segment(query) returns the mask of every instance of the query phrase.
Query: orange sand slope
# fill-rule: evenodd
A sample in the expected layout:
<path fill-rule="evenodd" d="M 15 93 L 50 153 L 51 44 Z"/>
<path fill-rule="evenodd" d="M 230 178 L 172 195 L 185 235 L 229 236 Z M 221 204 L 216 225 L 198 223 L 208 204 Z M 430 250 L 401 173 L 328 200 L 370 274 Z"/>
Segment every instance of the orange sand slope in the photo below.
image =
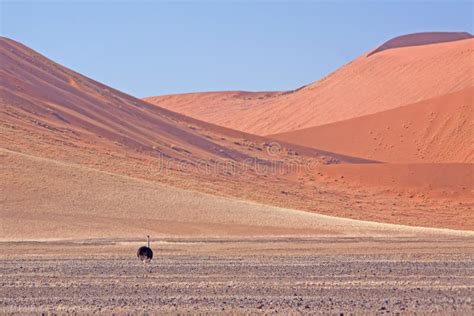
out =
<path fill-rule="evenodd" d="M 474 86 L 454 93 L 423 101 L 410 105 L 378 113 L 334 123 L 280 134 L 272 135 L 276 139 L 284 141 L 354 156 L 381 161 L 399 163 L 442 162 L 474 162 L 474 154 L 472 143 L 474 136 L 473 122 L 474 114 Z"/>
<path fill-rule="evenodd" d="M 434 36 L 430 36 L 430 41 L 439 43 L 420 45 L 427 42 L 418 34 L 404 36 L 403 41 L 413 46 L 396 47 L 378 52 L 372 55 L 364 54 L 321 80 L 293 91 L 268 93 L 223 92 L 219 93 L 197 93 L 146 98 L 147 101 L 186 115 L 219 125 L 261 135 L 275 134 L 339 121 L 379 112 L 457 91 L 474 85 L 472 74 L 474 70 L 473 55 L 474 38 L 445 42 L 453 38 L 449 33 L 438 33 Z"/>
<path fill-rule="evenodd" d="M 331 182 L 335 180 L 349 188 L 357 189 L 362 187 L 375 189 L 382 193 L 389 194 L 405 195 L 411 198 L 438 197 L 443 198 L 450 197 L 456 199 L 460 204 L 464 202 L 471 203 L 474 190 L 474 164 L 454 163 L 440 163 L 418 164 L 357 164 L 345 165 L 321 166 L 317 168 L 319 174 L 327 181 Z"/>

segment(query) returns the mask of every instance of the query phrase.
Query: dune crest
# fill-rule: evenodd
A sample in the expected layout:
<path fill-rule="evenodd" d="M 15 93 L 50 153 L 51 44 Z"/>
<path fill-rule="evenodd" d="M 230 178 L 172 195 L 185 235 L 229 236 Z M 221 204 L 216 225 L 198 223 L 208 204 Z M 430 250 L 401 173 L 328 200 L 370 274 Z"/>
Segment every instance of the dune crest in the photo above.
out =
<path fill-rule="evenodd" d="M 387 41 L 367 55 L 368 57 L 376 53 L 389 49 L 411 46 L 427 45 L 432 44 L 455 41 L 469 39 L 473 37 L 470 33 L 466 32 L 423 32 L 421 33 L 416 33 L 399 36 L 394 38 Z"/>
<path fill-rule="evenodd" d="M 340 68 L 320 80 L 299 89 L 287 92 L 261 93 L 222 92 L 171 95 L 145 98 L 149 102 L 192 117 L 219 125 L 260 135 L 267 135 L 286 132 L 340 121 L 388 110 L 427 99 L 458 91 L 474 85 L 472 73 L 474 72 L 473 53 L 474 38 L 426 45 L 403 47 L 381 51 L 369 57 L 365 54 Z"/>

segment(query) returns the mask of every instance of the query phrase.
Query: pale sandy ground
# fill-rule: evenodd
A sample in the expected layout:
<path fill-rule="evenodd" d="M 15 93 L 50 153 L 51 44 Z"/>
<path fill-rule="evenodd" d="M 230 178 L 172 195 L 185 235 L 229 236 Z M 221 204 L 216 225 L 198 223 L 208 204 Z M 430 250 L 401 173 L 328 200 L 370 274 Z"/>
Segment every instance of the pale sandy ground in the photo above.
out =
<path fill-rule="evenodd" d="M 328 216 L 266 205 L 175 188 L 158 183 L 100 171 L 82 166 L 1 150 L 2 167 L 0 171 L 5 180 L 0 187 L 2 191 L 0 203 L 0 240 L 28 240 L 64 238 L 87 238 L 126 237 L 141 236 L 146 233 L 156 236 L 207 236 L 229 237 L 236 236 L 254 237 L 271 235 L 290 236 L 423 236 L 451 235 L 468 236 L 474 235 L 473 231 L 412 227 L 355 220 Z"/>
<path fill-rule="evenodd" d="M 107 239 L 46 242 L 0 242 L 0 313 L 106 313 L 123 314 L 127 313 L 244 314 L 252 313 L 263 314 L 377 314 L 394 313 L 409 314 L 418 313 L 468 315 L 472 314 L 474 251 L 473 239 L 446 237 L 437 240 L 420 238 L 314 238 L 214 239 L 173 239 L 154 241 L 155 259 L 147 272 L 135 257 L 135 249 L 142 244 L 136 241 Z"/>

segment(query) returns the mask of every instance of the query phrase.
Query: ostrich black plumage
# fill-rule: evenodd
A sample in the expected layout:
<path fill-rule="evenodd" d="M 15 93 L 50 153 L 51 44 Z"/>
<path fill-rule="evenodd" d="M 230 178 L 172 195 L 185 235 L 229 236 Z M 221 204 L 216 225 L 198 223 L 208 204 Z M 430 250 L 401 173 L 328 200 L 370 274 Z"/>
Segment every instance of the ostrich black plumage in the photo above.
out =
<path fill-rule="evenodd" d="M 153 252 L 151 248 L 150 247 L 150 237 L 151 236 L 147 235 L 147 246 L 143 246 L 138 249 L 137 253 L 137 257 L 143 262 L 145 267 L 151 261 L 153 257 Z"/>

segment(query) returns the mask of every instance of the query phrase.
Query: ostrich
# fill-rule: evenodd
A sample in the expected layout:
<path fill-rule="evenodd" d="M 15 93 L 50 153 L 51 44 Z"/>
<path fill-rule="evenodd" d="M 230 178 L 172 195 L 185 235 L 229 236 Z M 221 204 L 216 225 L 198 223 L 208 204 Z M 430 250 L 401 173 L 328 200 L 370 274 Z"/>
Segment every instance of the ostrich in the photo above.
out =
<path fill-rule="evenodd" d="M 147 235 L 147 246 L 143 246 L 139 248 L 137 252 L 137 256 L 144 264 L 145 270 L 147 265 L 152 259 L 153 257 L 153 252 L 151 248 L 150 247 L 150 237 L 151 236 Z"/>

